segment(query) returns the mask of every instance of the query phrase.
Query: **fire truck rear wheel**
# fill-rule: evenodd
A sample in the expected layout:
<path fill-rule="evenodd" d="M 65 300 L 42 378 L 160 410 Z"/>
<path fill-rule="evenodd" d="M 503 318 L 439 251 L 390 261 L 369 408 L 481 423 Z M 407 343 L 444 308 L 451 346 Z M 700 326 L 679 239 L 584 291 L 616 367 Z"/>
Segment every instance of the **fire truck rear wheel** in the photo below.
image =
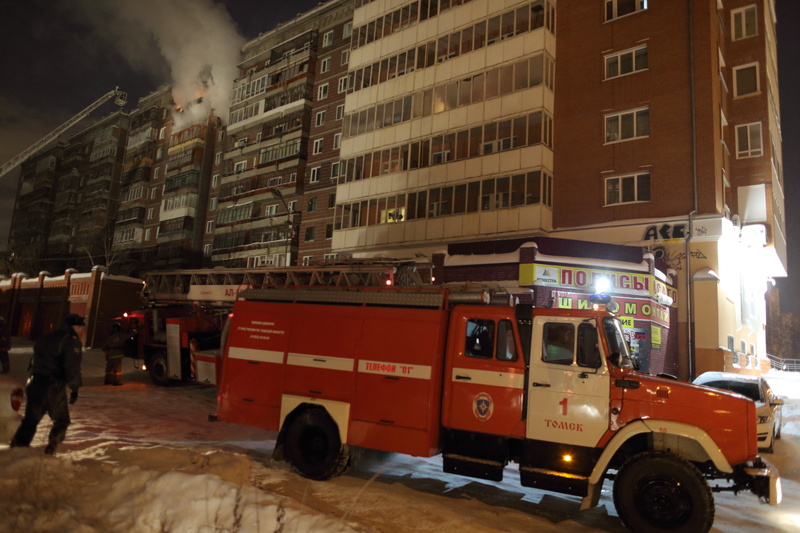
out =
<path fill-rule="evenodd" d="M 166 354 L 161 353 L 157 353 L 152 355 L 147 366 L 148 372 L 152 382 L 156 385 L 165 386 L 170 384 Z"/>
<path fill-rule="evenodd" d="M 349 446 L 342 445 L 339 435 L 338 427 L 326 412 L 321 408 L 308 409 L 297 416 L 288 428 L 285 443 L 285 453 L 292 467 L 301 475 L 308 478 L 318 480 L 325 480 L 343 473 L 351 463 L 351 455 Z"/>
<path fill-rule="evenodd" d="M 667 452 L 647 451 L 631 456 L 620 468 L 613 485 L 613 495 L 615 507 L 623 523 L 632 531 L 663 532 L 707 532 L 712 528 L 715 512 L 712 491 L 701 473 L 694 465 L 675 455 Z"/>

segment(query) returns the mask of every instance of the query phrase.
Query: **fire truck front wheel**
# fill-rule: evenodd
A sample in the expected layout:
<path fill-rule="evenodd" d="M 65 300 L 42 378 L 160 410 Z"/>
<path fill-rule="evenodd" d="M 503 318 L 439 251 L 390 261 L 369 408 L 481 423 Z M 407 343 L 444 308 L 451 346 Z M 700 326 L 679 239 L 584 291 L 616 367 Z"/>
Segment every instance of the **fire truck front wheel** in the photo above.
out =
<path fill-rule="evenodd" d="M 319 408 L 310 408 L 299 414 L 291 423 L 287 431 L 285 443 L 285 453 L 292 467 L 300 474 L 305 477 L 316 480 L 325 480 L 340 474 L 350 465 L 351 457 L 349 446 L 342 445 L 339 435 L 338 427 L 326 412 Z"/>
<path fill-rule="evenodd" d="M 152 355 L 147 365 L 147 369 L 152 382 L 156 385 L 165 386 L 170 384 L 166 354 L 159 352 Z"/>
<path fill-rule="evenodd" d="M 645 451 L 631 457 L 620 467 L 613 486 L 614 503 L 620 519 L 631 531 L 704 533 L 711 529 L 715 513 L 712 491 L 701 473 L 694 465 L 675 455 L 667 452 Z"/>

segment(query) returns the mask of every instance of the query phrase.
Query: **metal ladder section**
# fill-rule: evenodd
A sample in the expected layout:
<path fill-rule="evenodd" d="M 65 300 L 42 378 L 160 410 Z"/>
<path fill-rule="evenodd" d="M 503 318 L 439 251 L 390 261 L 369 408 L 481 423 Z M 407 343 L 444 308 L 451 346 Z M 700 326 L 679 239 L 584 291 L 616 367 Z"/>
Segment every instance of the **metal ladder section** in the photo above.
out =
<path fill-rule="evenodd" d="M 440 287 L 350 287 L 346 288 L 336 287 L 308 287 L 288 286 L 284 287 L 252 288 L 241 292 L 238 298 L 250 301 L 261 301 L 297 303 L 333 304 L 344 305 L 439 309 L 458 304 L 484 304 L 495 303 L 490 292 L 484 289 L 451 291 Z"/>
<path fill-rule="evenodd" d="M 334 264 L 284 267 L 188 269 L 184 270 L 146 272 L 143 276 L 142 298 L 146 301 L 195 301 L 234 302 L 241 290 L 264 287 L 346 287 L 425 286 L 419 271 L 432 268 L 428 263 L 420 264 L 412 260 L 353 260 Z M 205 296 L 200 288 L 214 288 L 212 297 Z"/>

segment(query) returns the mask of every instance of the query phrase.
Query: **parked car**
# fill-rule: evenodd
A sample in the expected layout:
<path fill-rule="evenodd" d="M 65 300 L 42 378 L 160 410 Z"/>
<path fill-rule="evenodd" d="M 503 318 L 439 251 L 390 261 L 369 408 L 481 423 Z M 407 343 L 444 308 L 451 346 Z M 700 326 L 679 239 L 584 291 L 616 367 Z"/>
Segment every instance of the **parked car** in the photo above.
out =
<path fill-rule="evenodd" d="M 17 429 L 21 419 L 21 415 L 19 411 L 24 397 L 24 386 L 16 380 L 8 376 L 0 375 L 0 443 L 7 444 Z"/>
<path fill-rule="evenodd" d="M 753 400 L 756 404 L 758 447 L 768 453 L 773 453 L 775 440 L 781 438 L 782 413 L 781 407 L 785 402 L 775 394 L 764 377 L 725 372 L 712 371 L 703 373 L 695 379 L 693 383 L 733 392 Z"/>

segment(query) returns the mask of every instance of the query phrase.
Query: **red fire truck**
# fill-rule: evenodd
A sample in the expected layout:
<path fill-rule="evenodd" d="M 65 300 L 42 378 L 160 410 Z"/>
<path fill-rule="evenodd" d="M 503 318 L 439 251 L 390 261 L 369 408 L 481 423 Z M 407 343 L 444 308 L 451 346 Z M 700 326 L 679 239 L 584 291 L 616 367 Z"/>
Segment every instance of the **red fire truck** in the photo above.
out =
<path fill-rule="evenodd" d="M 766 503 L 780 503 L 780 479 L 775 468 L 757 455 L 755 406 L 752 402 L 729 393 L 635 372 L 619 320 L 600 305 L 591 310 L 541 309 L 529 305 L 487 304 L 484 292 L 415 288 L 282 288 L 244 290 L 235 304 L 223 353 L 218 409 L 215 418 L 279 432 L 274 457 L 287 460 L 300 474 L 319 481 L 341 473 L 351 464 L 354 449 L 359 447 L 426 457 L 442 454 L 444 471 L 489 480 L 501 480 L 510 461 L 518 464 L 521 485 L 583 497 L 582 509 L 597 505 L 603 480 L 612 479 L 615 507 L 626 526 L 637 531 L 708 531 L 714 519 L 713 491 L 751 491 Z"/>

